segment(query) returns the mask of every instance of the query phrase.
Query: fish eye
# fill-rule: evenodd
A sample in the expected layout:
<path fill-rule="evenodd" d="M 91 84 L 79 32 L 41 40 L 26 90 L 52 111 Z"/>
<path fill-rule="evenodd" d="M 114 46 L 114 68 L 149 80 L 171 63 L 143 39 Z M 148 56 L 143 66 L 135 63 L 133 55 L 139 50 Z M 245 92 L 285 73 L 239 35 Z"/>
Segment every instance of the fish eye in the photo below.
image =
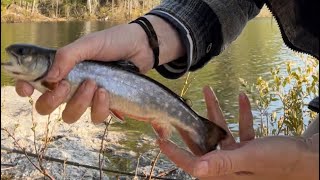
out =
<path fill-rule="evenodd" d="M 20 47 L 17 51 L 18 56 L 19 55 L 22 55 L 23 53 L 23 49 L 21 48 Z"/>
<path fill-rule="evenodd" d="M 18 48 L 16 51 L 17 54 L 22 56 L 27 54 L 28 53 L 28 49 L 26 48 Z"/>

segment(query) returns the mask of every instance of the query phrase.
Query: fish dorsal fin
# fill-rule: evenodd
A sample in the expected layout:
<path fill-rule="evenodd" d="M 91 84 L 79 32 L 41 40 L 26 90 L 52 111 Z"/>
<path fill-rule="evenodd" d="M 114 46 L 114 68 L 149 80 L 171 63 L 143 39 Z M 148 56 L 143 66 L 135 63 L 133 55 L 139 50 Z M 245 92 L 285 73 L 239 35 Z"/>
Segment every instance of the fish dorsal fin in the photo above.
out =
<path fill-rule="evenodd" d="M 193 101 L 192 103 L 191 99 L 183 97 L 181 97 L 179 98 L 189 106 L 192 107 L 193 105 Z"/>

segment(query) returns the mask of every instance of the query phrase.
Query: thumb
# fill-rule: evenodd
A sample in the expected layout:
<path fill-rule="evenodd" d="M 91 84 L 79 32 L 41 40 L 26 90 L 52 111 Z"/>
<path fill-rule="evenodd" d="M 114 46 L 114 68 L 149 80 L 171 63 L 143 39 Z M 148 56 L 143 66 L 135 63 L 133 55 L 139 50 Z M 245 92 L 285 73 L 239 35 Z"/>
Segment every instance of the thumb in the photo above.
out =
<path fill-rule="evenodd" d="M 246 155 L 243 153 L 241 153 L 245 151 L 233 150 L 222 150 L 218 151 L 214 151 L 204 156 L 199 159 L 194 163 L 193 172 L 192 174 L 196 177 L 202 178 L 209 177 L 217 176 L 221 176 L 237 172 L 246 171 L 248 159 Z"/>
<path fill-rule="evenodd" d="M 99 33 L 93 33 L 89 35 L 83 37 L 57 50 L 54 61 L 51 68 L 50 69 L 46 78 L 47 81 L 53 82 L 57 82 L 63 79 L 71 70 L 76 64 L 84 60 L 87 60 L 94 59 L 100 51 L 103 46 L 103 38 L 97 38 L 101 36 L 98 34 L 102 32 L 97 32 Z"/>

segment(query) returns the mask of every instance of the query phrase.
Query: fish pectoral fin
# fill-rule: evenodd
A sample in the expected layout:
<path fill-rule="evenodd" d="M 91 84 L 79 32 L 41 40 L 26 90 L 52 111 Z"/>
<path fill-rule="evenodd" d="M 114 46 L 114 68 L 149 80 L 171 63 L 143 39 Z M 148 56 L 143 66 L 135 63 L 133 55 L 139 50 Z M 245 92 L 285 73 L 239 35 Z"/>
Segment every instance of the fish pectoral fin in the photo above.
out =
<path fill-rule="evenodd" d="M 177 126 L 175 126 L 176 129 L 179 133 L 184 142 L 192 152 L 195 155 L 199 156 L 203 155 L 208 152 L 204 152 L 203 148 L 199 145 L 199 143 L 194 141 L 194 139 L 190 133 L 191 132 L 188 132 L 181 128 Z"/>
<path fill-rule="evenodd" d="M 154 118 L 140 116 L 129 114 L 124 113 L 120 111 L 112 109 L 109 110 L 111 111 L 113 115 L 122 120 L 124 120 L 126 117 L 131 119 L 145 122 L 150 122 L 154 120 Z"/>
<path fill-rule="evenodd" d="M 110 110 L 114 116 L 123 121 L 124 121 L 125 117 L 125 115 L 119 111 L 111 109 Z"/>
<path fill-rule="evenodd" d="M 171 129 L 164 126 L 165 125 L 160 124 L 155 121 L 151 121 L 150 123 L 153 128 L 155 132 L 161 140 L 162 139 L 169 139 L 171 133 Z"/>

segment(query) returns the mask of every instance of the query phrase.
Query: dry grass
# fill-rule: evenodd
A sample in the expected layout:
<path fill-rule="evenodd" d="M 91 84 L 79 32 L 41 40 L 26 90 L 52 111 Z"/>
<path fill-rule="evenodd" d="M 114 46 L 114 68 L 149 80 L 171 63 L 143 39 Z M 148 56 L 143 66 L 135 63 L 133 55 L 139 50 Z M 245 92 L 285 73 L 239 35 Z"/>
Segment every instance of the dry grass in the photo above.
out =
<path fill-rule="evenodd" d="M 1 13 L 1 22 L 11 23 L 30 22 L 51 21 L 64 21 L 67 19 L 61 18 L 50 18 L 40 14 L 36 12 L 32 13 L 29 11 L 25 9 L 13 4 L 7 9 Z"/>

